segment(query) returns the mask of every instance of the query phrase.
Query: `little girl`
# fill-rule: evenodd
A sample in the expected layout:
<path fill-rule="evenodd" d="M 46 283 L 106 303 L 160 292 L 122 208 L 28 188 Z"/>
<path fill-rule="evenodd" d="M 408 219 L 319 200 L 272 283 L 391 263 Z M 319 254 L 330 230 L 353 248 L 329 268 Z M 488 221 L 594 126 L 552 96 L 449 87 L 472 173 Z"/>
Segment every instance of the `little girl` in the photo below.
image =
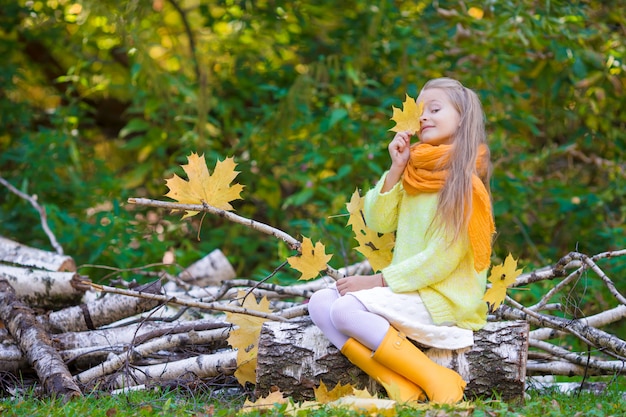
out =
<path fill-rule="evenodd" d="M 434 403 L 456 403 L 462 399 L 466 383 L 458 373 L 433 362 L 407 338 L 426 346 L 447 349 L 459 349 L 473 345 L 473 332 L 486 324 L 487 306 L 482 299 L 486 288 L 486 274 L 490 261 L 492 237 L 495 231 L 489 186 L 490 172 L 490 153 L 486 144 L 483 109 L 476 94 L 454 79 L 440 78 L 426 82 L 417 99 L 424 104 L 417 141 L 412 146 L 410 132 L 398 132 L 388 146 L 392 164 L 376 185 L 365 196 L 364 213 L 367 226 L 380 233 L 396 231 L 396 243 L 391 264 L 375 275 L 345 277 L 337 281 L 335 286 L 318 291 L 310 299 L 309 310 L 312 320 L 349 360 L 383 385 L 390 397 L 402 402 L 428 400 Z"/>

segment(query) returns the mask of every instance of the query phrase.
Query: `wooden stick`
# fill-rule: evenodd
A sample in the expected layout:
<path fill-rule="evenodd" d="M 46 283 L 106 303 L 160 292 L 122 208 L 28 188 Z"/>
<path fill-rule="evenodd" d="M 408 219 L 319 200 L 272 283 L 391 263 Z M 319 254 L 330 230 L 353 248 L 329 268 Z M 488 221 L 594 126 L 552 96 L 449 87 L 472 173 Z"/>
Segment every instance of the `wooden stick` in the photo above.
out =
<path fill-rule="evenodd" d="M 86 281 L 85 284 L 91 285 L 91 287 L 98 291 L 124 295 L 152 300 L 178 305 L 197 308 L 201 309 L 245 314 L 277 321 L 287 321 L 284 317 L 275 314 L 267 313 L 251 310 L 245 308 L 217 302 L 209 303 L 183 299 L 179 296 L 170 296 L 123 289 L 93 283 Z"/>
<path fill-rule="evenodd" d="M 20 191 L 2 177 L 0 177 L 0 183 L 10 190 L 10 191 L 23 199 L 27 200 L 38 212 L 40 217 L 40 221 L 43 229 L 49 239 L 51 244 L 56 251 L 59 255 L 63 255 L 64 253 L 62 246 L 58 242 L 56 238 L 50 229 L 47 222 L 47 215 L 44 207 L 38 204 L 35 196 L 30 196 Z"/>
<path fill-rule="evenodd" d="M 269 225 L 246 218 L 225 210 L 214 207 L 207 204 L 185 204 L 161 201 L 142 198 L 129 198 L 128 203 L 151 207 L 183 211 L 207 212 L 236 223 L 240 224 L 268 235 L 273 236 L 283 241 L 293 250 L 301 251 L 301 242 L 285 232 Z M 339 271 L 327 265 L 325 273 L 336 280 L 344 277 Z"/>

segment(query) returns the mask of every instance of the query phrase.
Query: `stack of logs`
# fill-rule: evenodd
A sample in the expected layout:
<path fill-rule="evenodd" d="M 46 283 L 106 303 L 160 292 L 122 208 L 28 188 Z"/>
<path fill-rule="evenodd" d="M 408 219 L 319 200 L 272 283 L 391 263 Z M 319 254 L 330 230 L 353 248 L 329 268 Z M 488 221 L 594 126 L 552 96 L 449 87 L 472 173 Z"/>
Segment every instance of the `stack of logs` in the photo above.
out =
<path fill-rule="evenodd" d="M 313 389 L 323 380 L 327 386 L 349 383 L 379 391 L 380 387 L 346 360 L 311 322 L 306 311 L 306 301 L 315 291 L 333 282 L 329 277 L 284 287 L 235 278 L 235 272 L 222 252 L 215 250 L 176 276 L 161 273 L 160 278 L 150 284 L 126 288 L 124 293 L 94 291 L 89 279 L 76 273 L 76 264 L 70 257 L 28 247 L 0 237 L 0 320 L 5 328 L 0 328 L 0 372 L 21 381 L 24 375 L 35 375 L 47 393 L 72 397 L 94 389 L 110 391 L 140 386 L 182 384 L 233 376 L 237 366 L 237 354 L 226 342 L 232 328 L 219 306 L 231 305 L 241 288 L 258 297 L 268 297 L 275 314 L 263 326 L 258 344 L 257 379 L 253 396 L 265 396 L 274 386 L 296 400 L 313 399 Z M 473 348 L 454 351 L 426 348 L 427 355 L 437 362 L 456 370 L 469 382 L 465 393 L 470 397 L 497 395 L 506 400 L 522 397 L 525 387 L 529 338 L 529 325 L 527 320 L 490 321 L 476 336 Z M 341 270 L 344 274 L 367 273 L 370 266 L 366 262 Z M 6 391 L 8 383 L 5 377 L 1 383 Z"/>

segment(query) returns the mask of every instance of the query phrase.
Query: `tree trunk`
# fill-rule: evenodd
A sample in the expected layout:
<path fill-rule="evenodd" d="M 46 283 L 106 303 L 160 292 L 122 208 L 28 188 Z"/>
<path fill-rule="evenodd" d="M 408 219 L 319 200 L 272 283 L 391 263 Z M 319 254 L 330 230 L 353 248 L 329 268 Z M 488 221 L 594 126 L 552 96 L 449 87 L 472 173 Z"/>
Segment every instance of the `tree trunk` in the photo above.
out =
<path fill-rule="evenodd" d="M 13 289 L 6 279 L 0 278 L 0 318 L 9 332 L 14 338 L 36 372 L 46 392 L 52 395 L 58 395 L 69 398 L 83 395 L 73 380 L 71 374 L 57 351 L 52 347 L 50 337 L 37 321 L 32 310 L 17 297 Z"/>
<path fill-rule="evenodd" d="M 330 389 L 338 383 L 345 384 L 349 383 L 358 387 L 383 392 L 381 387 L 348 361 L 326 338 L 321 331 L 307 317 L 301 320 L 284 323 L 268 322 L 264 324 L 260 335 L 257 362 L 256 395 L 266 396 L 273 387 L 278 387 L 285 396 L 291 396 L 297 400 L 309 400 L 314 397 L 313 390 L 322 380 Z M 475 344 L 470 348 L 460 350 L 422 349 L 433 361 L 457 371 L 468 383 L 465 393 L 468 397 L 491 396 L 496 392 L 503 400 L 519 399 L 523 394 L 525 386 L 525 374 L 528 346 L 528 323 L 521 321 L 488 323 L 485 328 L 475 333 Z"/>

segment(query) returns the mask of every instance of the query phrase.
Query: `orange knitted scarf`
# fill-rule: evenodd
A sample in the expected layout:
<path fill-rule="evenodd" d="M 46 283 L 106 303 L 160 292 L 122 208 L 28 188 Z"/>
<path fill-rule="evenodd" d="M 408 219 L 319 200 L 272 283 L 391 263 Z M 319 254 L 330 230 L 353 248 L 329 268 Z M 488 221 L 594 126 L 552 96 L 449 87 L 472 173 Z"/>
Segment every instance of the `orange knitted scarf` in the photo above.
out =
<path fill-rule="evenodd" d="M 404 188 L 408 194 L 415 194 L 419 192 L 439 192 L 447 179 L 448 172 L 445 168 L 449 160 L 449 155 L 452 145 L 444 145 L 434 146 L 423 143 L 419 143 L 411 147 L 411 155 L 403 176 L 403 182 Z M 493 220 L 491 200 L 488 192 L 480 178 L 475 174 L 472 178 L 472 212 L 469 219 L 468 230 L 470 242 L 474 255 L 475 270 L 479 272 L 489 267 L 490 263 L 492 237 L 495 232 L 495 225 Z M 479 151 L 476 163 L 477 172 L 484 172 L 487 168 L 484 156 L 487 148 L 483 145 Z"/>

